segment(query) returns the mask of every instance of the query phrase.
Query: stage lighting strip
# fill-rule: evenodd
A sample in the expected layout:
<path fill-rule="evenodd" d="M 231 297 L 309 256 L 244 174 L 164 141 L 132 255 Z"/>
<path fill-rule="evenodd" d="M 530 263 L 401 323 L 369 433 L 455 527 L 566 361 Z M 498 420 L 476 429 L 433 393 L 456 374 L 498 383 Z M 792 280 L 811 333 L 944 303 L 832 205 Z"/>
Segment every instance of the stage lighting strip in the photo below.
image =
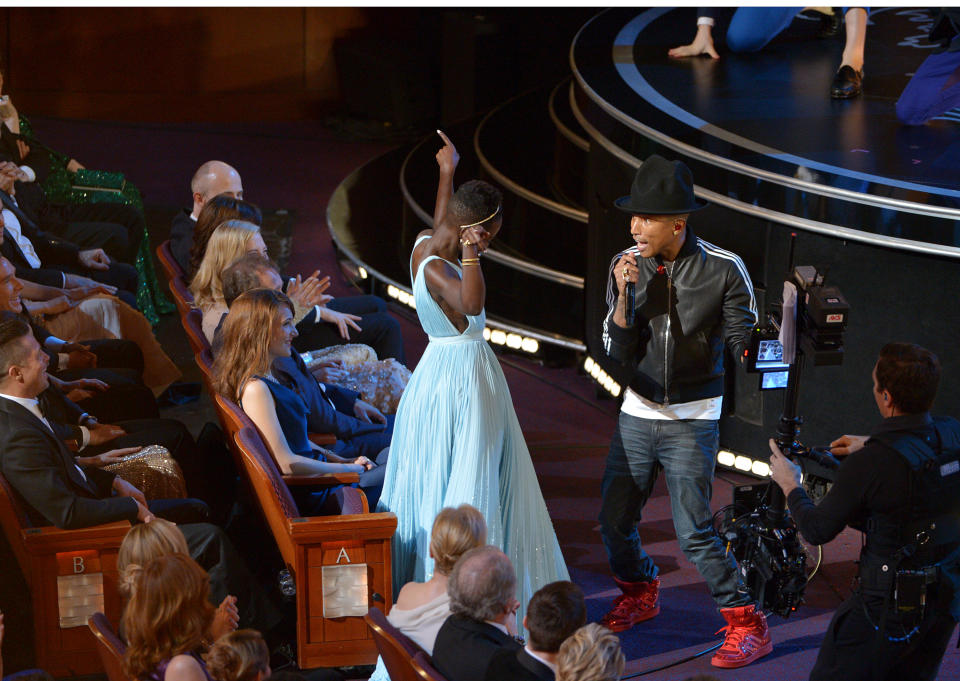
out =
<path fill-rule="evenodd" d="M 719 450 L 717 456 L 717 463 L 722 466 L 761 477 L 768 477 L 770 474 L 770 468 L 768 462 L 760 460 L 751 459 L 750 457 L 727 450 Z"/>
<path fill-rule="evenodd" d="M 747 456 L 727 450 L 719 450 L 717 456 L 717 463 L 721 466 L 760 477 L 769 477 L 770 469 L 768 462 L 761 460 L 755 460 Z M 584 371 L 595 381 L 614 397 L 619 397 L 623 388 L 608 374 L 601 367 L 592 357 L 587 356 L 583 365 Z"/>
<path fill-rule="evenodd" d="M 521 335 L 515 332 L 488 325 L 483 330 L 483 338 L 492 344 L 504 346 L 530 354 L 536 354 L 539 350 L 540 345 L 537 339 Z M 414 297 L 411 293 L 391 284 L 386 287 L 388 296 L 416 310 Z"/>
<path fill-rule="evenodd" d="M 600 364 L 596 362 L 593 358 L 587 356 L 583 364 L 584 371 L 614 397 L 619 397 L 622 389 L 618 383 L 601 368 Z"/>

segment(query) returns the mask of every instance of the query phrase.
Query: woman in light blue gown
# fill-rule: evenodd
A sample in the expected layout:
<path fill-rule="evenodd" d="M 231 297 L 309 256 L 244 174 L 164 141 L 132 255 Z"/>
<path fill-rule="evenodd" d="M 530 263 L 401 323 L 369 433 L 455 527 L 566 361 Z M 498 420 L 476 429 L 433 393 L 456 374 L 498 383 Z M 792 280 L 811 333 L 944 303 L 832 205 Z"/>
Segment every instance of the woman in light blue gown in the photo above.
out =
<path fill-rule="evenodd" d="M 440 508 L 468 503 L 478 508 L 486 519 L 489 543 L 500 547 L 511 559 L 518 577 L 519 620 L 532 594 L 546 584 L 569 577 L 499 362 L 483 336 L 485 287 L 479 258 L 502 224 L 500 191 L 483 181 L 469 181 L 453 193 L 453 176 L 459 156 L 451 142 L 441 133 L 445 146 L 436 154 L 441 173 L 432 229 L 419 234 L 411 257 L 411 274 L 417 314 L 430 341 L 399 403 L 379 511 L 394 511 L 399 521 L 392 547 L 394 594 L 408 581 L 425 582 L 434 572 L 428 549 L 432 523 Z"/>

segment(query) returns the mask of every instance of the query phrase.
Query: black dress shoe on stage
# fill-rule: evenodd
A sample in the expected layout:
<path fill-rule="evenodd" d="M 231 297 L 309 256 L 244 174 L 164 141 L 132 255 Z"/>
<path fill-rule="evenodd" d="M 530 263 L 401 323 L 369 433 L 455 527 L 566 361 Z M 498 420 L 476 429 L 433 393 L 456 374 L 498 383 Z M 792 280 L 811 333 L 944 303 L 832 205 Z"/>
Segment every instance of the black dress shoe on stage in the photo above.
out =
<path fill-rule="evenodd" d="M 831 98 L 840 99 L 847 99 L 859 96 L 862 92 L 862 88 L 863 72 L 854 70 L 850 65 L 844 65 L 838 70 L 833 79 L 830 90 Z"/>

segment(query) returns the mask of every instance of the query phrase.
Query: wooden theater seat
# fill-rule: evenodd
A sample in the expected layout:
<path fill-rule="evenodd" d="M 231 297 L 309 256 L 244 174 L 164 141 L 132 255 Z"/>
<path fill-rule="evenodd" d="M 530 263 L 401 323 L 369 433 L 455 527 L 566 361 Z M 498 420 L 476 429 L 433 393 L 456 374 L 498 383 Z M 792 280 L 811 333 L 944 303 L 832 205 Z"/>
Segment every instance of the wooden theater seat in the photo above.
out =
<path fill-rule="evenodd" d="M 419 646 L 390 623 L 382 611 L 376 607 L 372 607 L 364 618 L 372 634 L 380 655 L 383 660 L 391 681 L 420 681 L 420 677 L 412 663 L 413 657 L 422 650 Z"/>
<path fill-rule="evenodd" d="M 412 660 L 412 664 L 418 675 L 419 681 L 447 681 L 447 679 L 437 671 L 433 665 L 431 659 L 422 651 L 416 654 Z"/>
<path fill-rule="evenodd" d="M 185 331 L 192 350 L 196 354 L 210 349 L 210 345 L 202 329 L 202 312 L 198 309 L 190 309 L 185 315 L 181 316 L 182 325 Z"/>
<path fill-rule="evenodd" d="M 397 519 L 392 513 L 367 513 L 364 493 L 352 487 L 341 487 L 333 494 L 341 515 L 301 517 L 292 496 L 255 429 L 247 427 L 240 430 L 234 440 L 252 489 L 282 556 L 296 583 L 298 665 L 302 668 L 370 664 L 376 661 L 377 647 L 362 617 L 373 603 L 392 604 L 391 567 L 391 539 L 396 529 Z M 351 593 L 356 596 L 352 611 L 359 614 L 342 614 L 327 610 L 337 606 L 337 599 Z"/>
<path fill-rule="evenodd" d="M 121 603 L 117 588 L 117 552 L 131 524 L 126 521 L 73 530 L 62 530 L 51 526 L 35 527 L 30 521 L 22 501 L 4 477 L 0 474 L 0 522 L 29 588 L 32 604 L 35 665 L 57 677 L 99 674 L 105 670 L 97 651 L 97 642 L 87 625 L 89 615 L 98 610 L 105 612 L 115 621 L 120 621 Z M 16 623 L 26 625 L 27 618 L 25 612 L 16 618 Z M 6 627 L 15 626 L 14 621 L 8 617 Z"/>
<path fill-rule="evenodd" d="M 186 316 L 189 311 L 193 309 L 194 299 L 185 281 L 181 278 L 174 278 L 169 280 L 169 285 L 175 304 L 182 319 Z"/>
<path fill-rule="evenodd" d="M 164 270 L 169 280 L 178 279 L 185 280 L 187 275 L 176 260 L 172 251 L 170 240 L 166 240 L 156 248 L 156 255 Z"/>
<path fill-rule="evenodd" d="M 221 427 L 230 443 L 234 437 L 242 428 L 249 427 L 260 435 L 259 430 L 238 404 L 211 390 L 215 407 Z M 313 443 L 323 447 L 328 447 L 336 443 L 336 437 L 330 433 L 310 433 L 309 437 Z M 264 441 L 264 448 L 274 465 L 279 470 L 279 466 L 273 453 Z M 289 480 L 298 476 L 282 475 L 284 480 Z M 349 473 L 340 475 L 357 475 Z M 349 481 L 356 482 L 356 478 Z"/>
<path fill-rule="evenodd" d="M 126 649 L 124 642 L 119 638 L 109 620 L 103 612 L 97 612 L 88 619 L 88 626 L 98 643 L 97 649 L 107 675 L 108 681 L 130 681 L 123 670 L 123 660 Z"/>

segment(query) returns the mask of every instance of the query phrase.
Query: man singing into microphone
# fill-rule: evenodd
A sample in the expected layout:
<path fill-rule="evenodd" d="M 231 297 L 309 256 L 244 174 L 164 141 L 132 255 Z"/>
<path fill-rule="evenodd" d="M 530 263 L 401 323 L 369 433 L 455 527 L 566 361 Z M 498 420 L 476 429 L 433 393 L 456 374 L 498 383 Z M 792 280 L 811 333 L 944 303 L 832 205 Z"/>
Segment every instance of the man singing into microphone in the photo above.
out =
<path fill-rule="evenodd" d="M 710 504 L 724 381 L 723 350 L 725 342 L 735 357 L 741 357 L 757 318 L 752 284 L 742 259 L 697 237 L 687 227 L 688 214 L 706 206 L 694 196 L 692 174 L 685 164 L 653 155 L 638 169 L 629 195 L 616 200 L 615 206 L 631 215 L 630 232 L 636 245 L 614 256 L 608 287 L 609 312 L 602 327 L 605 352 L 633 370 L 608 456 L 602 485 L 601 532 L 616 583 L 622 591 L 602 623 L 614 631 L 623 631 L 660 613 L 658 568 L 642 547 L 636 525 L 661 468 L 665 473 L 677 538 L 684 553 L 700 572 L 727 623 L 725 642 L 711 661 L 714 666 L 729 668 L 744 666 L 773 650 L 764 615 L 743 586 L 732 554 L 728 554 L 713 530 Z"/>

